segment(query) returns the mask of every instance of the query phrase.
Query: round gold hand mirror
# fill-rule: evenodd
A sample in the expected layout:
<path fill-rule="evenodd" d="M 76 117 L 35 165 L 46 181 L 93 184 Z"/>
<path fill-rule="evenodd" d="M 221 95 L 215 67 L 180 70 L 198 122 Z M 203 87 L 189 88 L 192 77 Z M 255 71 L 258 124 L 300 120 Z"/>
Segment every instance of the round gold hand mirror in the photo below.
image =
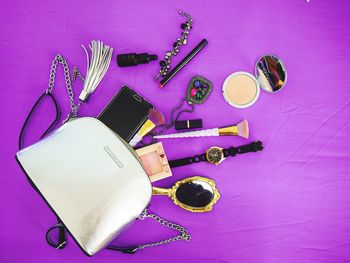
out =
<path fill-rule="evenodd" d="M 191 212 L 207 212 L 212 210 L 213 206 L 217 201 L 221 197 L 215 185 L 215 181 L 211 179 L 199 176 L 193 176 L 195 177 L 190 177 L 177 182 L 173 187 L 169 189 L 156 187 L 153 187 L 153 195 L 167 195 L 172 199 L 174 203 L 182 208 Z"/>

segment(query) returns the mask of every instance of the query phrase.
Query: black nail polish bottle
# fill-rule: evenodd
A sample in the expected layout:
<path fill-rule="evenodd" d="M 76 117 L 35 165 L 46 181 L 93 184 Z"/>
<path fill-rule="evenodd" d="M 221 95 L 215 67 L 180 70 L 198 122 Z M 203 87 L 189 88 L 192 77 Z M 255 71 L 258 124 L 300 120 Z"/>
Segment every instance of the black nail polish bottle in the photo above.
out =
<path fill-rule="evenodd" d="M 119 67 L 122 67 L 135 66 L 139 64 L 144 64 L 150 62 L 148 61 L 156 60 L 158 59 L 157 55 L 149 55 L 146 53 L 137 54 L 135 53 L 129 53 L 127 54 L 123 54 L 117 55 L 117 63 Z"/>

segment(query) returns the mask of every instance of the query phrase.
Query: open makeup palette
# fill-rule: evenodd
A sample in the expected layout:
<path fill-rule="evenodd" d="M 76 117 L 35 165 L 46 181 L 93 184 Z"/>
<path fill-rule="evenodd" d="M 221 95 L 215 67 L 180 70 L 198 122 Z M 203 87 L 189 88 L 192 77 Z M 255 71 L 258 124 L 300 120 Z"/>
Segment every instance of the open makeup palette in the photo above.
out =
<path fill-rule="evenodd" d="M 151 181 L 152 182 L 160 180 L 171 176 L 172 174 L 171 170 L 166 157 L 164 149 L 161 142 L 137 149 L 136 152 L 139 156 L 143 165 L 143 166 Z"/>

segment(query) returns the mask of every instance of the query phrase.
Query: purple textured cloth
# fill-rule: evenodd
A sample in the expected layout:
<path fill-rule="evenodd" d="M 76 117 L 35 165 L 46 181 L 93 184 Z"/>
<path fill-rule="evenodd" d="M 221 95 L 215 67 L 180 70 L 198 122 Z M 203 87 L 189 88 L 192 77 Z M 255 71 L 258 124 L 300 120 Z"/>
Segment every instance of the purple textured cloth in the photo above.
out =
<path fill-rule="evenodd" d="M 349 33 L 349 3 L 345 1 L 292 0 L 198 1 L 67 1 L 3 1 L 0 10 L 1 36 L 0 46 L 1 54 L 0 73 L 1 85 L 0 110 L 2 117 L 0 143 L 1 173 L 0 262 L 173 262 L 350 262 L 350 150 Z M 249 120 L 251 133 L 250 140 L 261 140 L 265 147 L 263 152 L 248 154 L 225 160 L 219 167 L 204 163 L 173 169 L 173 177 L 156 182 L 156 186 L 169 187 L 176 181 L 189 176 L 200 175 L 214 178 L 222 197 L 210 213 L 194 214 L 178 208 L 166 197 L 153 197 L 150 211 L 186 226 L 193 237 L 190 242 L 178 242 L 141 251 L 132 256 L 105 250 L 90 258 L 84 255 L 71 238 L 66 249 L 59 251 L 47 246 L 44 236 L 46 229 L 56 222 L 54 215 L 29 184 L 15 160 L 19 132 L 27 114 L 38 96 L 46 89 L 52 59 L 59 52 L 67 59 L 71 68 L 76 65 L 84 73 L 86 66 L 85 55 L 79 44 L 88 45 L 93 38 L 101 40 L 115 48 L 112 63 L 104 79 L 87 104 L 82 105 L 80 116 L 96 116 L 124 83 L 128 84 L 141 94 L 167 115 L 185 94 L 186 86 L 193 75 L 203 75 L 214 83 L 213 91 L 205 104 L 197 106 L 194 114 L 186 114 L 184 118 L 203 118 L 204 128 L 209 128 L 233 124 L 245 118 Z M 274 53 L 285 62 L 288 72 L 288 82 L 286 88 L 276 94 L 261 93 L 256 104 L 246 109 L 234 109 L 224 101 L 221 92 L 222 82 L 230 73 L 241 70 L 253 73 L 255 64 L 260 55 Z M 155 53 L 161 58 L 180 34 L 180 24 L 185 20 L 176 13 L 182 8 L 194 17 L 194 25 L 187 44 L 173 61 L 173 66 L 204 37 L 210 42 L 192 62 L 161 91 L 153 79 L 159 68 L 158 62 L 127 68 L 119 68 L 116 64 L 116 54 L 135 52 Z M 212 145 L 225 147 L 242 145 L 249 141 L 239 137 L 162 140 L 169 159 L 191 156 L 203 152 Z M 151 221 L 136 222 L 119 240 L 125 245 L 170 237 L 175 233 Z M 46 102 L 35 117 L 26 137 L 26 145 L 35 142 L 52 117 L 53 109 Z M 70 106 L 60 66 L 54 90 L 65 116 Z M 74 86 L 77 95 L 82 85 L 78 81 Z"/>

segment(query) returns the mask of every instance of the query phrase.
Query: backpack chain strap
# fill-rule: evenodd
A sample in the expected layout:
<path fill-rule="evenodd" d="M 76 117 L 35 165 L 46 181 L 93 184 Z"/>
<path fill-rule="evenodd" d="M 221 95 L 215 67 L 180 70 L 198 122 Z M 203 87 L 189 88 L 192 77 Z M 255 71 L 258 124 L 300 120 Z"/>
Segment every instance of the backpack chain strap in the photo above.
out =
<path fill-rule="evenodd" d="M 156 246 L 173 242 L 181 240 L 184 240 L 189 241 L 191 237 L 187 230 L 183 227 L 180 225 L 173 223 L 170 222 L 154 214 L 147 213 L 147 209 L 145 209 L 140 215 L 137 219 L 143 220 L 146 218 L 151 218 L 153 219 L 160 224 L 172 229 L 177 230 L 180 234 L 177 236 L 164 240 L 163 240 L 156 242 L 147 243 L 142 245 L 138 245 L 136 249 L 144 249 L 144 248 Z"/>
<path fill-rule="evenodd" d="M 79 108 L 82 103 L 82 100 L 75 104 L 74 97 L 74 92 L 72 87 L 71 78 L 70 76 L 68 64 L 66 60 L 62 55 L 58 54 L 57 54 L 53 60 L 50 72 L 49 82 L 48 87 L 46 91 L 46 94 L 50 93 L 51 94 L 53 90 L 55 82 L 57 66 L 60 63 L 63 67 L 64 74 L 66 86 L 69 98 L 71 111 L 63 122 L 64 123 L 68 121 L 68 120 L 77 116 L 77 112 Z M 83 82 L 84 80 L 79 73 L 80 77 L 78 78 Z"/>

